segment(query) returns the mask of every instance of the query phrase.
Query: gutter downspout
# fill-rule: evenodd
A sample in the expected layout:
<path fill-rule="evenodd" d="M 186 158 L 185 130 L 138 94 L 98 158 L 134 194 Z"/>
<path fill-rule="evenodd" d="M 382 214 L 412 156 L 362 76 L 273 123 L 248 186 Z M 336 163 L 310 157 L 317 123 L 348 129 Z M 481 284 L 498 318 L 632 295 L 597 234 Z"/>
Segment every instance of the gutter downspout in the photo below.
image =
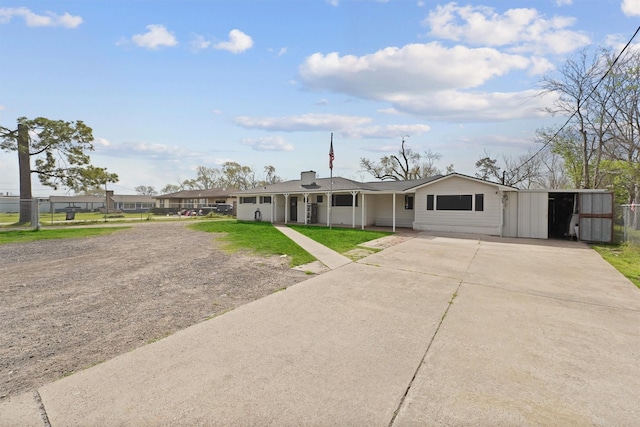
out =
<path fill-rule="evenodd" d="M 499 191 L 498 194 L 499 194 L 500 206 L 500 234 L 499 232 L 500 237 L 504 237 L 503 235 L 504 223 L 505 205 L 504 207 L 505 202 L 504 197 L 505 193 L 503 191 Z"/>

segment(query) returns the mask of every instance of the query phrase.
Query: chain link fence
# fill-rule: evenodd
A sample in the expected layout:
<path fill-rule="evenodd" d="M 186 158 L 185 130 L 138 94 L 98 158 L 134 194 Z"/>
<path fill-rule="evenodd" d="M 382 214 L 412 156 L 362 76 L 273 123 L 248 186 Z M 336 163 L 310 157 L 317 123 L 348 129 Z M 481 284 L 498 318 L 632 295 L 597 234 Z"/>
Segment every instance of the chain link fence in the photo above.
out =
<path fill-rule="evenodd" d="M 17 197 L 0 197 L 0 226 L 21 229 L 36 229 L 40 228 L 40 211 L 41 207 L 37 198 L 31 199 L 21 199 Z"/>
<path fill-rule="evenodd" d="M 640 245 L 640 204 L 634 203 L 636 204 L 620 205 L 620 213 L 619 224 L 622 228 L 619 238 L 622 242 L 636 245 Z"/>

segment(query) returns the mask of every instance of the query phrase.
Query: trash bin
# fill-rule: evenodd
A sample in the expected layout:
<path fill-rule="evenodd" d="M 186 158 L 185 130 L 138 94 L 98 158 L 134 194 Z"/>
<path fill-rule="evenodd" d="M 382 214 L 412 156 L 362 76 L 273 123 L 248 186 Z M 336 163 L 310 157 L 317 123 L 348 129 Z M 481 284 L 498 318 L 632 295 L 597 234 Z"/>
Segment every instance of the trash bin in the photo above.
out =
<path fill-rule="evenodd" d="M 66 220 L 74 220 L 75 218 L 75 211 L 71 209 L 66 211 Z"/>

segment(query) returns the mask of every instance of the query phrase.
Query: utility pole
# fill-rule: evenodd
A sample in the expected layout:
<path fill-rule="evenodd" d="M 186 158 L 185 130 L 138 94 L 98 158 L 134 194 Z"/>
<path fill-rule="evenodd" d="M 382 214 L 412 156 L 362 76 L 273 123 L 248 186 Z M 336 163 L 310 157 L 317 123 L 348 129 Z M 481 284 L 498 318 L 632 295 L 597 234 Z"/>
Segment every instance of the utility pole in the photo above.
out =
<path fill-rule="evenodd" d="M 32 198 L 31 177 L 28 128 L 22 124 L 18 124 L 18 136 L 17 140 L 18 150 L 19 175 L 20 185 L 20 208 L 19 223 L 31 222 L 31 206 Z"/>

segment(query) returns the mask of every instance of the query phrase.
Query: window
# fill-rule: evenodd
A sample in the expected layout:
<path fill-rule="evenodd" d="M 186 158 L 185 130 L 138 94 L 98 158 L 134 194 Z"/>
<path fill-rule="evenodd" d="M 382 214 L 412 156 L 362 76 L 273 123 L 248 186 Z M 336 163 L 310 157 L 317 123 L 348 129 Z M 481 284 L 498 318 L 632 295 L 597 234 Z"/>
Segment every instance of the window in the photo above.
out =
<path fill-rule="evenodd" d="M 405 195 L 405 200 L 404 202 L 405 210 L 413 210 L 414 208 L 414 198 L 413 196 Z"/>
<path fill-rule="evenodd" d="M 255 204 L 256 202 L 256 198 L 255 196 L 253 197 L 240 197 L 240 203 L 243 204 Z"/>
<path fill-rule="evenodd" d="M 472 210 L 472 203 L 473 199 L 472 195 L 438 195 L 436 201 L 436 206 L 437 210 L 470 211 Z"/>
<path fill-rule="evenodd" d="M 430 195 L 427 195 L 427 210 L 434 210 L 434 195 Z"/>
<path fill-rule="evenodd" d="M 336 194 L 338 195 L 333 195 L 333 201 L 332 206 L 349 206 L 349 207 L 353 205 L 353 196 L 348 194 Z M 355 203 L 356 208 L 358 205 L 358 197 L 356 196 Z"/>
<path fill-rule="evenodd" d="M 483 211 L 484 209 L 484 194 L 475 194 L 475 211 Z"/>
<path fill-rule="evenodd" d="M 317 195 L 316 198 L 316 203 L 323 203 L 323 196 L 321 195 Z"/>
<path fill-rule="evenodd" d="M 260 196 L 260 204 L 271 204 L 271 196 Z"/>

